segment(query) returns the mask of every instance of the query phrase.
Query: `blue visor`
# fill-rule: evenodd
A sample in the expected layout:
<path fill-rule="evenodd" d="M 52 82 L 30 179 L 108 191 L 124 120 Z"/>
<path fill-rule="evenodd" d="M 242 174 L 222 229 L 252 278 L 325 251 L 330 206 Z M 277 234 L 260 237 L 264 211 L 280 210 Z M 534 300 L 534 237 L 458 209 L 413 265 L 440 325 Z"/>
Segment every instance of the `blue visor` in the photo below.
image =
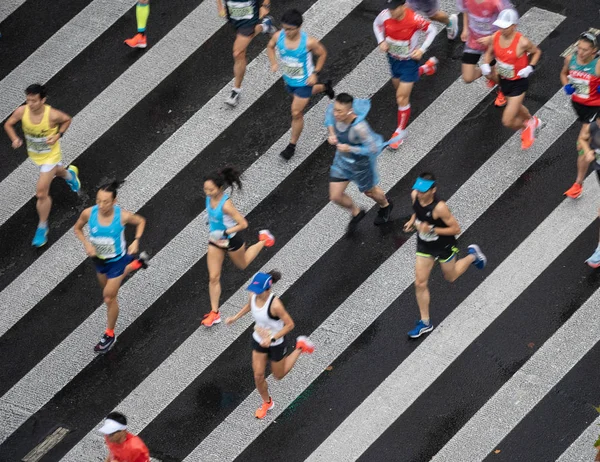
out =
<path fill-rule="evenodd" d="M 435 182 L 434 180 L 429 180 L 418 177 L 413 186 L 412 189 L 424 193 L 428 191 L 434 186 Z"/>
<path fill-rule="evenodd" d="M 268 274 L 259 272 L 255 274 L 250 284 L 246 290 L 259 294 L 263 293 L 265 291 L 270 289 L 272 285 L 272 276 Z"/>

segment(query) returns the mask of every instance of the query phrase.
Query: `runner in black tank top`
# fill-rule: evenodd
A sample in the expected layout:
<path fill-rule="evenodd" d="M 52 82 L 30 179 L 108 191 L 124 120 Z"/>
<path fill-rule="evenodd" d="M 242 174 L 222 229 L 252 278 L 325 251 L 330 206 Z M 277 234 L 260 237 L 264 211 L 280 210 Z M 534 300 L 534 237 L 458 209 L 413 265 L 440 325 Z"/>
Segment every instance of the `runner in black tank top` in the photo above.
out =
<path fill-rule="evenodd" d="M 416 325 L 408 334 L 412 338 L 418 338 L 423 334 L 433 330 L 433 325 L 430 321 L 429 310 L 430 296 L 428 286 L 428 280 L 436 260 L 439 260 L 445 279 L 453 282 L 466 271 L 472 263 L 481 270 L 485 265 L 487 260 L 485 256 L 477 245 L 469 245 L 468 249 L 469 255 L 461 259 L 454 259 L 458 252 L 456 245 L 456 236 L 461 232 L 459 224 L 448 208 L 445 202 L 439 199 L 436 194 L 437 189 L 434 175 L 430 173 L 422 173 L 413 186 L 412 197 L 414 213 L 404 227 L 405 231 L 417 230 L 417 255 L 415 271 L 415 282 L 416 296 L 421 316 Z"/>

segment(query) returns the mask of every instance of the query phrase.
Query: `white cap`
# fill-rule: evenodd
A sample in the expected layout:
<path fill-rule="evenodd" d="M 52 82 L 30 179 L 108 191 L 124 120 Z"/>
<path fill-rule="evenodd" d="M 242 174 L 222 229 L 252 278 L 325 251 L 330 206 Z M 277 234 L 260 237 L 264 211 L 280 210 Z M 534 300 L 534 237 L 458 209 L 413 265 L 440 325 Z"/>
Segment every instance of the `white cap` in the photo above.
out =
<path fill-rule="evenodd" d="M 114 420 L 110 419 L 106 419 L 103 426 L 99 429 L 99 433 L 100 432 L 107 435 L 114 433 L 118 431 L 124 430 L 128 427 Z"/>
<path fill-rule="evenodd" d="M 513 9 L 503 9 L 499 14 L 497 20 L 493 24 L 501 29 L 505 29 L 513 25 L 518 24 L 519 20 L 519 15 L 517 11 Z"/>

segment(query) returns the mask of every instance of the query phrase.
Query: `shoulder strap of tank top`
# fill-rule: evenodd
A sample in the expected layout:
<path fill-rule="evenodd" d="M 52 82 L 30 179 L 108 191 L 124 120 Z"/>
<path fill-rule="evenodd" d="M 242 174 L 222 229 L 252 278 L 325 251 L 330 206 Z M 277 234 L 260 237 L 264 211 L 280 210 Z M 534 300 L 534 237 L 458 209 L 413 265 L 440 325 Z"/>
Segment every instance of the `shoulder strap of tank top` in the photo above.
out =
<path fill-rule="evenodd" d="M 493 42 L 494 48 L 499 47 L 499 43 L 500 31 L 496 31 L 493 36 Z"/>
<path fill-rule="evenodd" d="M 44 112 L 43 117 L 41 122 L 42 124 L 46 123 L 49 127 L 50 125 L 50 114 L 51 106 L 49 105 L 44 105 Z"/>
<path fill-rule="evenodd" d="M 270 318 L 277 321 L 278 320 L 280 320 L 280 318 L 272 314 L 271 309 L 272 303 L 275 297 L 274 293 L 269 296 L 269 298 L 267 301 L 267 311 L 269 318 Z"/>
<path fill-rule="evenodd" d="M 515 36 L 511 44 L 511 47 L 514 47 L 515 55 L 516 55 L 518 44 L 522 35 L 521 33 L 517 31 L 515 34 Z"/>
<path fill-rule="evenodd" d="M 121 225 L 121 210 L 120 206 L 116 205 L 114 207 L 114 217 L 113 222 L 117 222 L 118 219 L 118 224 Z"/>
<path fill-rule="evenodd" d="M 26 123 L 31 123 L 30 114 L 30 110 L 27 104 L 23 105 L 25 106 L 23 115 L 23 119 L 26 119 Z"/>

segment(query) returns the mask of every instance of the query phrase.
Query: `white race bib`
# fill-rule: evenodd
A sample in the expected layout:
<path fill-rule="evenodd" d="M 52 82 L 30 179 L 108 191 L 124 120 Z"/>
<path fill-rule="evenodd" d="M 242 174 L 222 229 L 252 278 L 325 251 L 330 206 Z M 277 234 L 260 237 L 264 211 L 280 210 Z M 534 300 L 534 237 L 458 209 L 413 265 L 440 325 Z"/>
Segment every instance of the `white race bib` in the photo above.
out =
<path fill-rule="evenodd" d="M 512 79 L 516 77 L 514 65 L 502 62 L 496 58 L 496 62 L 497 62 L 496 66 L 497 70 L 499 76 L 506 79 Z"/>
<path fill-rule="evenodd" d="M 569 77 L 570 82 L 575 88 L 575 94 L 582 98 L 589 98 L 590 94 L 590 80 L 586 79 L 577 78 Z"/>
<path fill-rule="evenodd" d="M 386 37 L 386 41 L 389 45 L 389 49 L 388 53 L 395 57 L 405 59 L 410 57 L 410 41 L 395 40 L 389 37 Z"/>
<path fill-rule="evenodd" d="M 90 236 L 89 240 L 95 248 L 97 257 L 103 259 L 108 259 L 113 258 L 117 256 L 116 251 L 115 244 L 113 239 L 109 237 L 94 237 Z"/>
<path fill-rule="evenodd" d="M 282 58 L 282 72 L 289 78 L 294 79 L 301 80 L 305 78 L 304 67 L 302 63 L 296 60 L 291 59 L 287 58 Z"/>
<path fill-rule="evenodd" d="M 25 134 L 25 137 L 28 151 L 38 154 L 46 154 L 51 152 L 51 146 L 47 144 L 46 137 L 34 137 L 30 135 Z"/>
<path fill-rule="evenodd" d="M 228 1 L 227 5 L 229 13 L 231 19 L 236 20 L 242 20 L 253 19 L 255 11 L 254 7 L 254 3 L 251 1 L 240 2 L 236 1 Z"/>
<path fill-rule="evenodd" d="M 418 235 L 420 239 L 427 242 L 431 242 L 435 241 L 439 239 L 439 236 L 433 232 L 433 228 L 430 232 L 426 233 L 418 232 Z M 418 230 L 418 226 L 422 223 L 420 220 L 416 219 L 415 224 Z"/>

